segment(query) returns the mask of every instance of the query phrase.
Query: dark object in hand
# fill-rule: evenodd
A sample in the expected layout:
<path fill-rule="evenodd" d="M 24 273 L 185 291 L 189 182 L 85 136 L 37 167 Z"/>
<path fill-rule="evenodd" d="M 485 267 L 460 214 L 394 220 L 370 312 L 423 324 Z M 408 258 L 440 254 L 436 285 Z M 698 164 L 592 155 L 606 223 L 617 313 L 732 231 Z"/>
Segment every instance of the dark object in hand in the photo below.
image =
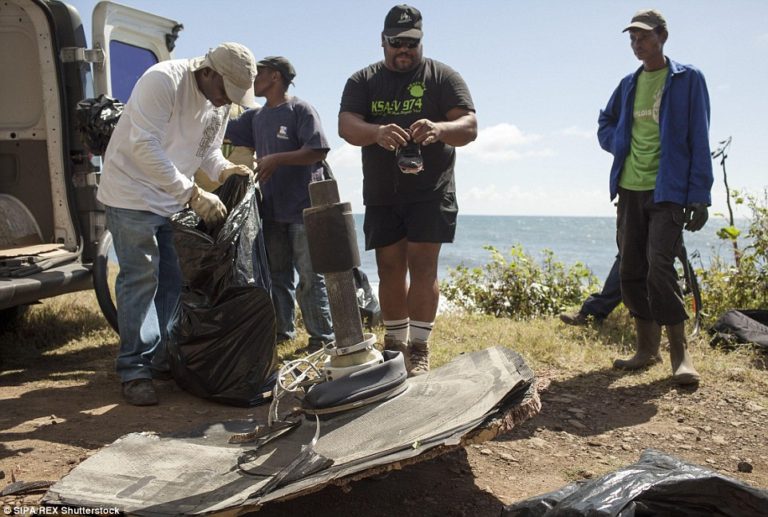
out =
<path fill-rule="evenodd" d="M 424 168 L 420 145 L 412 141 L 410 141 L 404 146 L 397 149 L 396 154 L 398 166 L 403 173 L 408 174 L 419 174 Z"/>

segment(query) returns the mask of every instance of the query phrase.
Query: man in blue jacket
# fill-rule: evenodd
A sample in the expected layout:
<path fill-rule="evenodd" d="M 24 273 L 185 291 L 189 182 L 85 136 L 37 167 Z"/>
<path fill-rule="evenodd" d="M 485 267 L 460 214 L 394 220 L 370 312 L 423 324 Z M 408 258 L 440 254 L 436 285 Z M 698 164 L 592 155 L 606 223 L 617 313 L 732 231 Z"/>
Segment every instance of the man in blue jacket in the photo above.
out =
<path fill-rule="evenodd" d="M 628 360 L 616 360 L 613 367 L 631 370 L 641 369 L 662 361 L 659 352 L 662 325 L 666 326 L 674 381 L 679 384 L 695 384 L 700 380 L 687 351 L 684 324 L 687 317 L 674 266 L 675 257 L 682 242 L 682 230 L 698 231 L 706 224 L 713 176 L 708 135 L 710 111 L 708 91 L 702 72 L 689 65 L 682 65 L 664 56 L 663 48 L 668 36 L 666 20 L 657 10 L 644 10 L 636 13 L 624 31 L 629 32 L 632 51 L 643 64 L 638 70 L 623 79 L 600 114 L 598 136 L 601 147 L 614 156 L 610 177 L 611 200 L 619 195 L 617 214 L 617 237 L 621 256 L 620 273 L 623 302 L 635 319 L 637 333 L 636 354 Z"/>

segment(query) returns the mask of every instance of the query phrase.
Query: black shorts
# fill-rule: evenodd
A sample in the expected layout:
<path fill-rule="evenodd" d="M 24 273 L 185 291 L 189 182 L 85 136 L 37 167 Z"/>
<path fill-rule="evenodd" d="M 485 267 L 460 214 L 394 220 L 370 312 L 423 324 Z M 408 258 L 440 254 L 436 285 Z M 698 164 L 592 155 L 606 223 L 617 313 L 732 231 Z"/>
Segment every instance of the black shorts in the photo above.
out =
<path fill-rule="evenodd" d="M 440 243 L 449 243 L 454 241 L 458 208 L 455 193 L 444 193 L 441 199 L 393 205 L 367 206 L 364 221 L 364 229 L 366 250 L 384 247 L 394 244 L 404 238 L 411 242 Z"/>

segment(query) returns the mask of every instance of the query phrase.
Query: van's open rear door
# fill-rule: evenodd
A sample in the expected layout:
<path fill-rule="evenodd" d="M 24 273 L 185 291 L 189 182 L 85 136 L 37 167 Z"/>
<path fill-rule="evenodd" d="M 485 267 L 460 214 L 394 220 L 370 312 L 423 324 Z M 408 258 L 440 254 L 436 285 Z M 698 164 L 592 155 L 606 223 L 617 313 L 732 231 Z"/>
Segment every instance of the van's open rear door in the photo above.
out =
<path fill-rule="evenodd" d="M 127 101 L 136 82 L 146 69 L 160 61 L 170 59 L 179 31 L 184 27 L 175 21 L 104 0 L 98 3 L 94 9 L 92 20 L 92 45 L 103 52 L 103 62 L 94 64 L 94 95 L 106 94 L 123 102 Z"/>

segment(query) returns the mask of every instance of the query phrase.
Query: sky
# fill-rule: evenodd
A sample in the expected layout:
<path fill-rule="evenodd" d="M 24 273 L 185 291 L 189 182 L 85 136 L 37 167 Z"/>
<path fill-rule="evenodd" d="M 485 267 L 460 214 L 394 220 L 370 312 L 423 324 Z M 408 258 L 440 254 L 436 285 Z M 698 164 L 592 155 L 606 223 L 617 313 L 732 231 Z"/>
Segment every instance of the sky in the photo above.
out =
<path fill-rule="evenodd" d="M 460 73 L 470 88 L 477 112 L 479 133 L 476 141 L 457 150 L 456 179 L 460 214 L 610 216 L 616 215 L 608 194 L 608 176 L 612 157 L 600 148 L 596 138 L 597 116 L 622 77 L 640 67 L 629 46 L 629 35 L 621 32 L 637 9 L 656 8 L 666 17 L 670 34 L 664 53 L 676 61 L 697 66 L 706 76 L 712 106 L 710 140 L 713 151 L 727 137 L 733 137 L 726 163 L 729 187 L 762 194 L 768 175 L 768 50 L 768 2 L 761 0 L 658 0 L 654 3 L 617 0 L 489 0 L 473 2 L 450 0 L 421 0 L 412 4 L 423 13 L 424 55 L 446 63 Z M 286 55 L 298 72 L 290 92 L 316 106 L 331 146 L 328 160 L 339 183 L 341 199 L 352 203 L 354 212 L 362 212 L 360 149 L 344 142 L 337 133 L 339 101 L 348 76 L 383 57 L 380 36 L 386 12 L 396 3 L 377 0 L 341 0 L 264 2 L 255 0 L 126 0 L 120 3 L 176 20 L 184 25 L 174 52 L 174 58 L 195 57 L 224 41 L 237 41 L 249 47 L 258 58 L 270 55 Z M 727 214 L 723 171 L 719 161 L 713 161 L 715 178 L 711 214 Z M 90 19 L 95 0 L 70 1 L 80 11 L 89 44 L 92 40 Z"/>

